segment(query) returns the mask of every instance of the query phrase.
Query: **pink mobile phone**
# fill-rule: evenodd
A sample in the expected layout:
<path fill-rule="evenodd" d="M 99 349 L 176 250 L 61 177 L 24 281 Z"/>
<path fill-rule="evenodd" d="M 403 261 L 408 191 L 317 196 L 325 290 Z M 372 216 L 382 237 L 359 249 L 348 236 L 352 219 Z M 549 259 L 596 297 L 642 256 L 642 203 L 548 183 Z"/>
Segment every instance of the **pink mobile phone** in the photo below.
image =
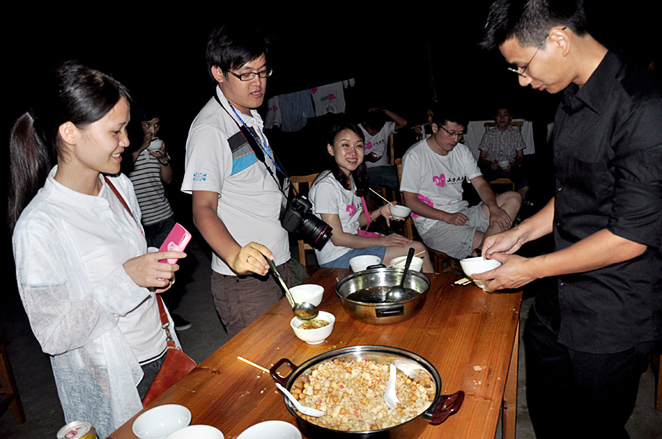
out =
<path fill-rule="evenodd" d="M 159 250 L 161 252 L 173 250 L 183 252 L 190 240 L 192 236 L 184 227 L 177 223 L 173 228 L 161 246 Z M 178 258 L 173 258 L 171 259 L 165 259 L 158 261 L 161 262 L 173 264 L 177 262 Z"/>

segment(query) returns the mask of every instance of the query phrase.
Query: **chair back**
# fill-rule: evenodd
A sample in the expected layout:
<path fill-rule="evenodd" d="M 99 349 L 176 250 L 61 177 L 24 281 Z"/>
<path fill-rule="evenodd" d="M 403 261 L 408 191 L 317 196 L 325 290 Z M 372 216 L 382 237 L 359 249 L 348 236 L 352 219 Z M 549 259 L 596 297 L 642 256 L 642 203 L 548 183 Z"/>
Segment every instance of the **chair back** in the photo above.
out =
<path fill-rule="evenodd" d="M 521 121 L 514 121 L 510 122 L 510 127 L 517 127 L 520 132 L 522 131 L 523 122 Z M 496 122 L 485 122 L 484 124 L 486 132 L 491 128 L 496 126 Z"/>
<path fill-rule="evenodd" d="M 291 176 L 290 179 L 291 183 L 297 194 L 302 194 L 303 186 L 307 185 L 305 195 L 306 195 L 319 173 L 308 174 L 310 175 L 296 176 Z M 299 256 L 299 260 L 302 265 L 306 266 L 306 250 L 314 250 L 313 247 L 305 243 L 301 238 L 297 242 Z"/>

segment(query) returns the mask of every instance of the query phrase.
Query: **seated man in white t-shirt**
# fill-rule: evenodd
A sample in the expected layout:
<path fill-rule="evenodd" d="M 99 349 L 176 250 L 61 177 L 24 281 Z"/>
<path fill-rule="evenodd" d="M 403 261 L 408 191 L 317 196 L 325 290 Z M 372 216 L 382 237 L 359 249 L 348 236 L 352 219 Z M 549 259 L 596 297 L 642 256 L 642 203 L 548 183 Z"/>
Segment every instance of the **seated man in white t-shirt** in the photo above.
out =
<path fill-rule="evenodd" d="M 412 209 L 413 221 L 424 243 L 429 247 L 443 252 L 454 258 L 461 259 L 472 255 L 480 246 L 485 237 L 511 228 L 521 205 L 521 196 L 512 190 L 496 196 L 489 184 L 483 177 L 470 150 L 460 142 L 469 121 L 454 115 L 443 115 L 437 108 L 432 116 L 432 136 L 413 145 L 404 155 L 401 188 L 405 204 Z M 469 180 L 476 190 L 482 202 L 472 208 L 463 197 L 462 182 Z"/>
<path fill-rule="evenodd" d="M 359 126 L 364 134 L 365 140 L 365 162 L 368 169 L 369 177 L 369 187 L 376 189 L 381 186 L 385 186 L 397 191 L 399 186 L 399 181 L 396 169 L 390 163 L 388 148 L 390 135 L 407 126 L 407 120 L 392 111 L 374 108 L 367 111 L 362 121 Z"/>

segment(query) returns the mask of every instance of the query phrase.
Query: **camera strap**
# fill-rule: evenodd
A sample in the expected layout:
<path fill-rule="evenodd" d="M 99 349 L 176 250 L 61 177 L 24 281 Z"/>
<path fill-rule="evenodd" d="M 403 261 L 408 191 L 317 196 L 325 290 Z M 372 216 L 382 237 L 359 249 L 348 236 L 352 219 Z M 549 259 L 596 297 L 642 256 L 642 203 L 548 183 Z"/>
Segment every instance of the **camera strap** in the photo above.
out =
<path fill-rule="evenodd" d="M 266 138 L 262 132 L 261 135 L 263 141 L 264 149 L 262 146 L 253 129 L 247 126 L 243 120 L 230 103 L 230 105 L 235 115 L 241 121 L 240 125 L 225 107 L 218 96 L 215 91 L 214 97 L 223 110 L 226 112 L 235 123 L 239 129 L 247 143 L 259 161 L 263 163 L 266 169 L 278 185 L 279 189 L 287 199 L 287 190 L 289 187 L 289 177 L 284 171 L 282 166 L 276 156 L 273 150 L 269 146 Z M 266 162 L 265 153 L 268 155 L 277 171 L 283 175 L 284 179 L 283 184 L 273 172 Z"/>

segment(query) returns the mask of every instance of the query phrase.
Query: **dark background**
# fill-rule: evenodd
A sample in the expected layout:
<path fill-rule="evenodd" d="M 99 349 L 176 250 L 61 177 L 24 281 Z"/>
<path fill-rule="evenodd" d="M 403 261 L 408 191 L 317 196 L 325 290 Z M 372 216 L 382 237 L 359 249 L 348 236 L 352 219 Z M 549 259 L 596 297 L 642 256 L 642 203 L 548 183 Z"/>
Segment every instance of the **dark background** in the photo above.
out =
<path fill-rule="evenodd" d="M 486 52 L 478 47 L 490 1 L 482 1 L 446 2 L 380 5 L 379 12 L 361 11 L 336 3 L 328 3 L 327 7 L 302 9 L 283 2 L 274 2 L 277 6 L 262 7 L 254 2 L 242 3 L 242 7 L 227 7 L 225 1 L 202 5 L 178 3 L 178 7 L 122 5 L 115 3 L 88 4 L 87 8 L 64 5 L 41 7 L 26 3 L 7 13 L 3 29 L 5 104 L 3 131 L 6 139 L 13 121 L 27 109 L 26 103 L 36 85 L 55 63 L 69 59 L 77 59 L 114 76 L 129 87 L 136 101 L 155 103 L 162 112 L 162 132 L 177 173 L 169 193 L 175 209 L 185 217 L 191 199 L 179 193 L 186 135 L 191 122 L 199 110 L 211 96 L 213 85 L 206 70 L 204 55 L 206 39 L 211 30 L 225 21 L 241 20 L 260 27 L 272 38 L 274 45 L 269 62 L 276 69 L 268 84 L 267 97 L 354 78 L 356 86 L 346 90 L 347 112 L 351 117 L 366 107 L 377 106 L 393 109 L 414 124 L 423 121 L 428 103 L 434 99 L 453 105 L 464 105 L 472 119 L 491 119 L 494 105 L 510 104 L 515 117 L 532 120 L 539 133 L 552 118 L 559 97 L 519 87 L 515 75 L 507 71 L 499 54 Z M 604 1 L 590 0 L 587 7 L 593 34 L 609 47 L 623 50 L 642 63 L 659 54 L 659 15 L 650 9 L 655 2 L 639 0 L 618 3 L 618 9 L 607 7 Z M 301 133 L 270 133 L 270 141 L 290 175 L 319 171 L 323 166 L 317 159 L 323 150 L 324 121 L 312 119 Z M 536 142 L 537 155 L 543 159 L 548 152 L 544 144 Z M 7 141 L 3 145 L 3 175 L 7 175 Z M 400 153 L 410 145 L 408 138 L 399 144 Z"/>

